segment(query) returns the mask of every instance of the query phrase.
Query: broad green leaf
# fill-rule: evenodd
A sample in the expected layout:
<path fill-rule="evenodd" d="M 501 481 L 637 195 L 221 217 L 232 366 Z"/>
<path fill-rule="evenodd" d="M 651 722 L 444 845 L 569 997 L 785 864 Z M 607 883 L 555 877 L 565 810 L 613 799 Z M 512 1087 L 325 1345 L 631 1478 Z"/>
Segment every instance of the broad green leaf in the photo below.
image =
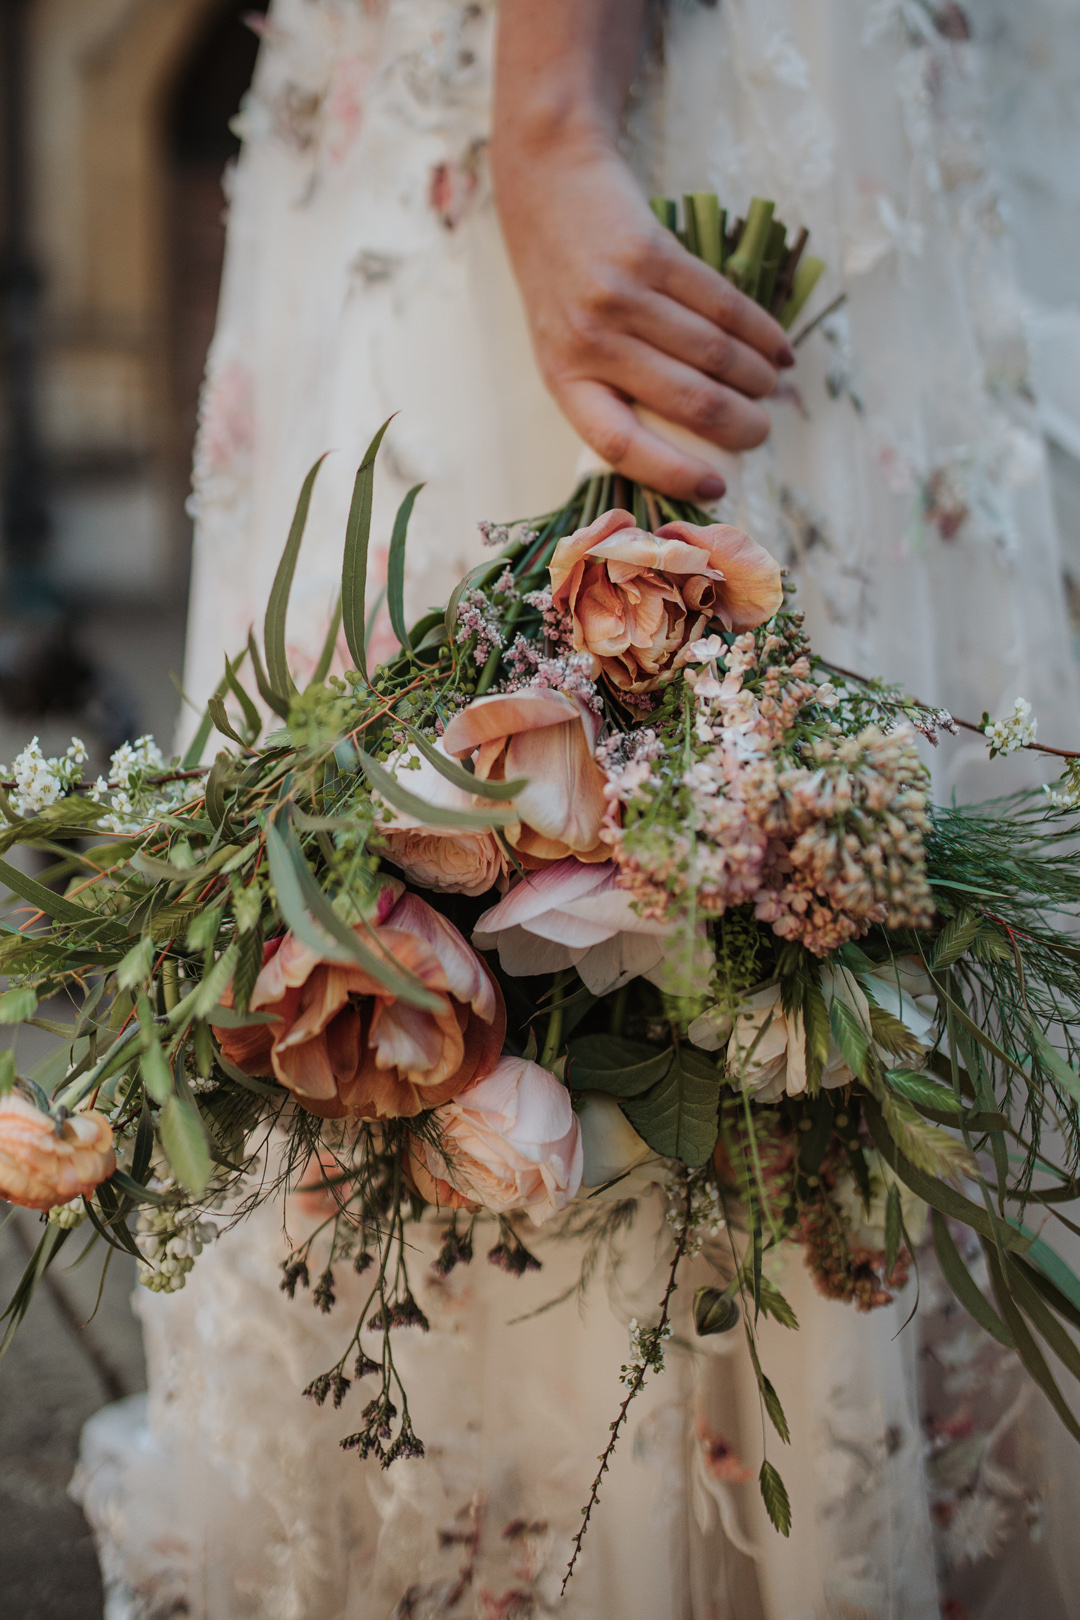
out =
<path fill-rule="evenodd" d="M 670 1047 L 658 1053 L 655 1047 L 607 1034 L 595 1034 L 572 1041 L 569 1046 L 569 1082 L 572 1089 L 602 1091 L 618 1097 L 635 1097 L 648 1090 L 667 1074 L 673 1053 Z"/>
<path fill-rule="evenodd" d="M 380 428 L 369 445 L 356 475 L 347 524 L 343 566 L 342 595 L 342 619 L 347 646 L 356 669 L 367 678 L 365 605 L 375 457 L 390 423 L 391 417 Z"/>
<path fill-rule="evenodd" d="M 1052 1287 L 1062 1294 L 1076 1310 L 1080 1313 L 1080 1280 L 1065 1261 L 1045 1240 L 1034 1236 L 1026 1227 L 1021 1227 L 1022 1233 L 1031 1240 L 1024 1256 L 1025 1260 L 1042 1274 Z"/>
<path fill-rule="evenodd" d="M 791 1524 L 791 1511 L 789 1499 L 781 1477 L 772 1463 L 765 1459 L 762 1464 L 759 1476 L 759 1486 L 762 1498 L 770 1519 L 777 1531 L 786 1537 L 790 1534 Z"/>
<path fill-rule="evenodd" d="M 372 788 L 391 805 L 429 826 L 443 826 L 464 829 L 488 829 L 513 825 L 519 820 L 514 810 L 497 808 L 470 810 L 435 806 L 409 792 L 397 777 L 364 751 L 360 750 L 359 757 L 364 772 Z"/>
<path fill-rule="evenodd" d="M 13 1090 L 16 1078 L 16 1071 L 15 1056 L 13 1050 L 9 1048 L 0 1049 L 0 1097 L 8 1096 Z"/>
<path fill-rule="evenodd" d="M 140 1072 L 145 1089 L 150 1096 L 160 1104 L 164 1105 L 174 1093 L 173 1074 L 163 1050 L 157 1041 L 153 1040 L 142 1055 L 140 1062 Z"/>
<path fill-rule="evenodd" d="M 884 1071 L 884 1077 L 890 1088 L 912 1103 L 938 1112 L 963 1116 L 967 1111 L 968 1104 L 950 1088 L 941 1084 L 922 1071 L 905 1068 L 893 1068 Z"/>
<path fill-rule="evenodd" d="M 941 1271 L 959 1302 L 973 1319 L 992 1337 L 1008 1348 L 1014 1348 L 1012 1337 L 996 1312 L 976 1284 L 956 1247 L 944 1216 L 935 1209 L 931 1215 L 934 1246 Z"/>
<path fill-rule="evenodd" d="M 159 1133 L 172 1170 L 180 1184 L 196 1197 L 202 1196 L 210 1179 L 212 1164 L 206 1129 L 196 1108 L 178 1095 L 171 1095 L 166 1102 L 159 1117 Z"/>
<path fill-rule="evenodd" d="M 962 913 L 947 922 L 936 941 L 930 967 L 936 972 L 943 971 L 955 963 L 971 946 L 980 928 L 982 919 L 978 914 Z"/>
<path fill-rule="evenodd" d="M 238 946 L 234 941 L 226 949 L 184 1004 L 192 1019 L 207 1019 L 219 1003 L 231 980 L 238 955 Z"/>
<path fill-rule="evenodd" d="M 117 969 L 117 983 L 121 990 L 143 989 L 150 975 L 154 957 L 154 942 L 149 936 L 142 936 L 126 954 Z"/>
<path fill-rule="evenodd" d="M 477 795 L 486 799 L 505 800 L 513 799 L 529 785 L 528 778 L 518 778 L 508 781 L 488 782 L 478 778 L 457 762 L 439 751 L 418 731 L 406 728 L 409 739 L 440 775 L 460 789 Z"/>
<path fill-rule="evenodd" d="M 411 652 L 410 636 L 405 624 L 403 598 L 406 538 L 408 526 L 416 498 L 423 487 L 422 483 L 414 486 L 403 499 L 396 515 L 388 553 L 386 597 L 391 626 L 401 646 Z"/>
<path fill-rule="evenodd" d="M 35 990 L 27 985 L 6 991 L 0 995 L 0 1025 L 20 1024 L 33 1017 L 38 1005 L 38 998 Z"/>
<path fill-rule="evenodd" d="M 208 710 L 212 718 L 214 725 L 218 732 L 242 747 L 246 746 L 244 740 L 232 725 L 225 708 L 224 700 L 215 694 L 208 701 Z"/>
<path fill-rule="evenodd" d="M 667 1073 L 649 1090 L 621 1103 L 624 1113 L 641 1136 L 656 1153 L 678 1158 L 691 1168 L 707 1162 L 714 1149 L 718 1134 L 718 1108 L 721 1080 L 718 1071 L 705 1055 L 689 1047 L 673 1051 Z"/>
<path fill-rule="evenodd" d="M 286 618 L 289 599 L 315 481 L 325 456 L 315 462 L 304 480 L 286 542 L 269 597 L 264 623 L 264 642 L 267 675 L 271 686 L 279 693 L 291 697 L 297 692 L 289 670 L 286 649 Z"/>

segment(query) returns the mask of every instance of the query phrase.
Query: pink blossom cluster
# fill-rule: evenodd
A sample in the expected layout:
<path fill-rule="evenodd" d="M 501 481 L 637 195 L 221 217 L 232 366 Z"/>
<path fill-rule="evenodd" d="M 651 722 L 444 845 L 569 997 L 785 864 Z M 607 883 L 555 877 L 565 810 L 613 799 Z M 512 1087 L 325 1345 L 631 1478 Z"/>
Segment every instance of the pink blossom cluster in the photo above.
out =
<path fill-rule="evenodd" d="M 640 814 L 623 814 L 621 828 L 612 813 L 607 831 L 623 884 L 634 892 L 641 915 L 660 918 L 688 891 L 705 913 L 721 914 L 730 907 L 753 903 L 756 917 L 821 956 L 880 922 L 893 927 L 926 925 L 932 909 L 925 871 L 922 835 L 929 826 L 923 772 L 910 727 L 886 734 L 874 725 L 846 738 L 837 724 L 823 719 L 838 701 L 830 683 L 817 684 L 803 647 L 770 632 L 759 646 L 749 631 L 728 645 L 714 635 L 685 649 L 686 680 L 694 695 L 694 759 L 680 765 L 670 811 L 656 805 L 664 790 L 653 765 L 614 755 L 605 765 L 611 811 L 630 805 Z"/>
<path fill-rule="evenodd" d="M 488 598 L 481 591 L 471 590 L 464 593 L 459 603 L 457 613 L 457 626 L 455 639 L 459 645 L 465 645 L 475 636 L 474 658 L 478 665 L 483 664 L 494 649 L 503 645 L 504 637 L 500 621 Z"/>

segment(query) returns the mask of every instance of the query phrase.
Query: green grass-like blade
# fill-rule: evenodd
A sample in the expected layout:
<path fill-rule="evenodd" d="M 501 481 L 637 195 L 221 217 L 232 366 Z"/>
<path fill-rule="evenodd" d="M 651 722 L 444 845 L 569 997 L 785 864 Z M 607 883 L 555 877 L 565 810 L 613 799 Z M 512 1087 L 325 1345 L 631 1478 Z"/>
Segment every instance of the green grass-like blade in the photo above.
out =
<path fill-rule="evenodd" d="M 289 670 L 286 649 L 286 615 L 299 552 L 308 515 L 313 487 L 325 455 L 315 462 L 304 480 L 286 542 L 269 597 L 264 623 L 264 642 L 267 675 L 274 691 L 291 697 L 297 692 Z"/>
<path fill-rule="evenodd" d="M 375 457 L 392 418 L 388 418 L 373 438 L 357 471 L 348 518 L 344 554 L 342 588 L 342 619 L 347 645 L 355 667 L 367 679 L 365 605 Z"/>
<path fill-rule="evenodd" d="M 397 512 L 389 548 L 387 572 L 387 603 L 391 626 L 401 646 L 408 651 L 412 650 L 409 634 L 405 621 L 403 600 L 405 553 L 408 526 L 416 498 L 423 487 L 422 483 L 414 486 L 404 498 Z"/>

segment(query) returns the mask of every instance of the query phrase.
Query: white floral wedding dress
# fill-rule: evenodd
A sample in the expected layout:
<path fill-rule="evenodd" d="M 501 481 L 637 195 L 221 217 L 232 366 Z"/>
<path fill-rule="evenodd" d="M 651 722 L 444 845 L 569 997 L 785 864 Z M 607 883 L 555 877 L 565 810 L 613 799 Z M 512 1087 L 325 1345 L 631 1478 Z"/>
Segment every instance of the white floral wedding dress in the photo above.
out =
<path fill-rule="evenodd" d="M 1080 1615 L 1071 1454 L 1009 1355 L 977 1337 L 923 1265 L 919 1316 L 903 1331 L 914 1289 L 868 1317 L 817 1297 L 795 1251 L 777 1273 L 802 1329 L 764 1328 L 761 1354 L 792 1422 L 792 1449 L 769 1445 L 794 1501 L 792 1538 L 772 1532 L 755 1491 L 763 1425 L 739 1333 L 694 1343 L 682 1315 L 665 1371 L 636 1403 L 566 1599 L 560 1574 L 620 1392 L 628 1319 L 655 1306 L 666 1261 L 662 1212 L 645 1201 L 620 1266 L 596 1277 L 586 1299 L 532 1314 L 571 1288 L 581 1261 L 576 1245 L 541 1244 L 542 1272 L 515 1282 L 478 1260 L 441 1283 L 418 1252 L 431 1334 L 403 1329 L 401 1356 L 427 1458 L 382 1472 L 339 1450 L 351 1413 L 302 1401 L 299 1389 L 336 1359 L 353 1292 L 343 1276 L 332 1314 L 280 1293 L 281 1211 L 270 1207 L 210 1247 L 179 1294 L 140 1297 L 151 1372 L 150 1398 L 106 1409 L 87 1428 L 77 1485 L 100 1544 L 111 1620 L 465 1620 L 554 1615 L 592 1620 L 1016 1620 Z M 882 673 L 968 716 L 1030 698 L 1047 739 L 1075 739 L 1076 692 L 1041 425 L 1029 386 L 1022 311 L 988 154 L 978 30 L 1010 65 L 1012 126 L 1076 134 L 1077 4 L 1028 0 L 1021 38 L 1007 8 L 933 0 L 724 0 L 656 12 L 628 116 L 627 152 L 648 192 L 714 188 L 737 210 L 756 192 L 773 197 L 785 221 L 807 224 L 830 271 L 807 315 L 848 294 L 799 348 L 800 361 L 773 402 L 771 443 L 731 467 L 722 514 L 746 527 L 794 570 L 818 648 L 847 667 Z M 210 355 L 195 473 L 196 549 L 186 686 L 201 704 L 262 611 L 303 473 L 325 449 L 289 624 L 296 666 L 314 659 L 335 593 L 351 476 L 372 431 L 395 410 L 376 480 L 374 535 L 386 537 L 404 490 L 424 481 L 409 540 L 409 608 L 439 604 L 480 553 L 475 524 L 549 510 L 571 489 L 580 447 L 539 383 L 490 200 L 486 163 L 494 5 L 488 0 L 274 0 L 242 129 L 219 325 Z M 946 742 L 937 761 L 938 793 L 998 791 L 1012 779 L 987 776 L 979 743 Z M 1065 87 L 1053 105 L 1022 95 L 1052 59 Z M 1076 162 L 1062 166 L 1059 207 L 1074 206 Z M 1068 437 L 1069 379 L 1057 399 Z M 1022 161 L 1008 180 L 1024 196 Z"/>

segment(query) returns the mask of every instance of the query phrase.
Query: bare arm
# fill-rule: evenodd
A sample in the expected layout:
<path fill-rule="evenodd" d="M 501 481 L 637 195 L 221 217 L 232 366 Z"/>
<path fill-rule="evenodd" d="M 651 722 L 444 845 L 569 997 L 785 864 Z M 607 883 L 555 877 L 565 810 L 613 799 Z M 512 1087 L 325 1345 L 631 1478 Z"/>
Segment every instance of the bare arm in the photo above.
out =
<path fill-rule="evenodd" d="M 780 326 L 706 264 L 687 253 L 655 219 L 617 147 L 619 126 L 633 71 L 643 0 L 500 0 L 492 158 L 497 206 L 507 247 L 523 295 L 540 370 L 559 406 L 588 443 L 621 472 L 683 498 L 713 499 L 723 488 L 707 463 L 668 445 L 640 425 L 627 403 L 635 400 L 727 449 L 746 449 L 764 441 L 770 422 L 759 401 L 776 387 L 778 368 L 792 364 L 795 357 Z"/>

